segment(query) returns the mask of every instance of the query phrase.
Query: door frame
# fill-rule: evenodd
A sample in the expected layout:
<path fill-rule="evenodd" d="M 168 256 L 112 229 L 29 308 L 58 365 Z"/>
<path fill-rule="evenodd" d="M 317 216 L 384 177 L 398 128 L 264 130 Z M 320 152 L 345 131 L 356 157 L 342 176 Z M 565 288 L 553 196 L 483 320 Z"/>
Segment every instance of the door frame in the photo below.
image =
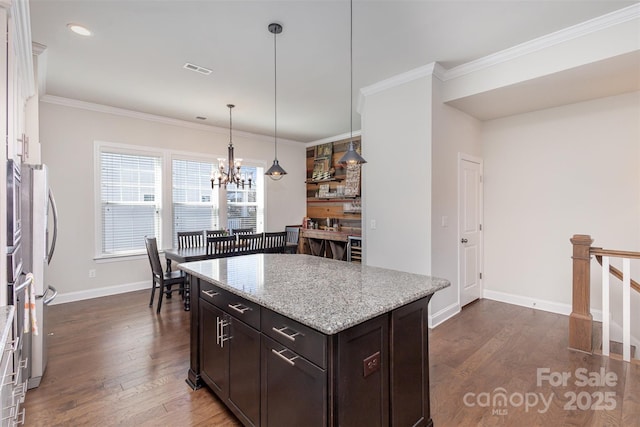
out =
<path fill-rule="evenodd" d="M 480 176 L 478 193 L 479 201 L 479 218 L 481 227 L 479 235 L 479 241 L 478 245 L 479 249 L 479 273 L 483 276 L 484 268 L 484 201 L 483 192 L 484 182 L 483 178 L 484 174 L 483 158 L 464 153 L 458 151 L 457 170 L 457 179 L 458 183 L 457 190 L 457 209 L 458 213 L 456 246 L 457 254 L 457 270 L 458 286 L 457 298 L 458 306 L 462 310 L 461 302 L 462 300 L 461 295 L 462 291 L 461 280 L 461 260 L 459 243 L 461 239 L 460 220 L 462 216 L 462 209 L 460 201 L 462 190 L 462 183 L 460 178 L 462 169 L 462 162 L 467 161 L 479 164 Z M 482 300 L 484 291 L 484 277 L 478 277 L 478 282 L 480 297 Z"/>

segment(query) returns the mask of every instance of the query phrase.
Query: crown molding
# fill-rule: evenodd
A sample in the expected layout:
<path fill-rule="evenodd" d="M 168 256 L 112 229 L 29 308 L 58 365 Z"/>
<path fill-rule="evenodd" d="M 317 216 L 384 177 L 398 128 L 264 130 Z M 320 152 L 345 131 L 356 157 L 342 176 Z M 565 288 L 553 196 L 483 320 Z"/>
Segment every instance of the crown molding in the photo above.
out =
<path fill-rule="evenodd" d="M 424 77 L 434 75 L 436 68 L 438 68 L 437 73 L 441 73 L 441 70 L 445 70 L 440 66 L 436 67 L 436 63 L 434 62 L 408 71 L 365 87 L 360 89 L 360 94 L 366 97 L 412 81 Z M 358 111 L 360 110 L 361 104 L 360 99 L 359 102 Z"/>
<path fill-rule="evenodd" d="M 46 51 L 47 47 L 47 46 L 37 42 L 33 41 L 32 42 L 32 50 L 33 54 L 38 56 L 39 55 Z"/>
<path fill-rule="evenodd" d="M 39 98 L 46 94 L 46 79 L 48 59 L 48 55 L 47 46 L 36 42 L 32 42 L 32 50 L 34 57 L 34 66 L 36 67 L 37 91 Z"/>
<path fill-rule="evenodd" d="M 224 128 L 177 119 L 115 107 L 52 95 L 44 95 L 40 100 L 41 102 L 84 110 L 114 115 L 141 120 L 186 128 L 227 135 L 229 131 L 228 128 Z M 239 137 L 268 142 L 273 142 L 273 136 L 262 135 L 243 131 L 234 130 L 233 132 L 235 137 Z M 278 138 L 278 143 L 288 144 L 298 146 L 303 144 L 297 141 Z"/>
<path fill-rule="evenodd" d="M 338 141 L 350 138 L 352 136 L 361 136 L 361 129 L 356 131 L 350 132 L 337 135 L 306 143 L 304 147 L 311 147 L 326 143 Z"/>
<path fill-rule="evenodd" d="M 447 70 L 443 74 L 441 80 L 446 81 L 459 77 L 532 53 L 587 35 L 624 23 L 631 20 L 640 18 L 640 3 L 635 4 L 572 26 L 523 43 L 466 63 Z"/>

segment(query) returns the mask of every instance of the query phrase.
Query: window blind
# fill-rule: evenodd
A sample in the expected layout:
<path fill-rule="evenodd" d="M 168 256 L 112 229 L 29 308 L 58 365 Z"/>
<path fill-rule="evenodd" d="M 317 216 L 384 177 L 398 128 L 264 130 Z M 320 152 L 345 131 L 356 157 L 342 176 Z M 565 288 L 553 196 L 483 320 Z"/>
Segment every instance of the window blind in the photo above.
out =
<path fill-rule="evenodd" d="M 253 228 L 254 232 L 263 232 L 257 228 L 262 225 L 263 208 L 258 203 L 258 182 L 256 180 L 258 173 L 262 174 L 262 168 L 242 166 L 242 172 L 247 178 L 251 176 L 253 184 L 250 190 L 246 184 L 244 189 L 233 184 L 227 185 L 227 218 L 228 222 L 227 229 L 246 228 Z"/>
<path fill-rule="evenodd" d="M 216 229 L 221 228 L 219 224 L 219 212 L 217 190 L 212 190 L 210 178 L 213 163 L 174 159 L 172 163 L 173 201 L 173 247 L 177 247 L 177 232 L 184 231 L 196 231 Z"/>
<path fill-rule="evenodd" d="M 160 157 L 127 154 L 104 151 L 100 153 L 101 183 L 102 253 L 110 255 L 141 252 L 145 251 L 144 236 L 159 236 L 161 220 L 160 216 L 161 206 L 161 161 Z"/>

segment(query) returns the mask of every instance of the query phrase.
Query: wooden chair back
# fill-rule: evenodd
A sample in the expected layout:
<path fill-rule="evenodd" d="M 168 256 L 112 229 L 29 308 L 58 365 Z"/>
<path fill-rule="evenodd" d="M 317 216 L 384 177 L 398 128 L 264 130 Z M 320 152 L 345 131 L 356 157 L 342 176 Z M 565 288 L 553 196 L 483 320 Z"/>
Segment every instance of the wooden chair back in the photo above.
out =
<path fill-rule="evenodd" d="M 252 228 L 238 228 L 236 229 L 231 229 L 231 234 L 234 235 L 241 235 L 252 234 L 254 233 L 254 229 Z"/>
<path fill-rule="evenodd" d="M 236 236 L 220 236 L 216 237 L 207 237 L 207 255 L 212 258 L 216 258 L 234 255 L 236 248 Z"/>
<path fill-rule="evenodd" d="M 297 253 L 299 241 L 299 235 L 301 226 L 295 225 L 285 226 L 286 238 L 286 244 L 285 253 Z"/>
<path fill-rule="evenodd" d="M 209 237 L 219 237 L 224 236 L 227 234 L 226 230 L 205 230 L 205 239 Z"/>
<path fill-rule="evenodd" d="M 284 253 L 286 245 L 286 231 L 280 232 L 264 232 L 264 253 Z"/>
<path fill-rule="evenodd" d="M 145 237 L 145 244 L 153 276 L 155 280 L 162 281 L 163 277 L 163 271 L 157 247 L 157 242 L 155 237 Z"/>
<path fill-rule="evenodd" d="M 256 233 L 254 234 L 244 234 L 238 235 L 237 249 L 240 253 L 245 254 L 253 254 L 262 252 L 263 248 L 264 233 Z"/>
<path fill-rule="evenodd" d="M 177 232 L 178 248 L 183 248 L 200 247 L 204 246 L 204 235 L 203 231 L 185 231 L 181 232 Z"/>

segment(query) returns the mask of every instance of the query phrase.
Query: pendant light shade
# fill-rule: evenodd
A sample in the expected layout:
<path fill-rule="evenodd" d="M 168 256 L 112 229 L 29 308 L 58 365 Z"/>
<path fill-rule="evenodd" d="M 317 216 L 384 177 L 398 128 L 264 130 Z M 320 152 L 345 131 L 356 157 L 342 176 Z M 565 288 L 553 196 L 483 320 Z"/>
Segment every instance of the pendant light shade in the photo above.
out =
<path fill-rule="evenodd" d="M 282 25 L 275 23 L 273 23 L 268 26 L 268 31 L 274 35 L 274 134 L 275 154 L 273 164 L 267 171 L 265 175 L 269 176 L 272 180 L 279 180 L 288 173 L 279 165 L 277 157 L 277 49 L 276 38 L 282 31 Z"/>
<path fill-rule="evenodd" d="M 344 155 L 340 159 L 338 163 L 344 165 L 354 165 L 367 163 L 365 159 L 356 151 L 353 142 L 353 1 L 350 0 L 350 74 L 350 102 L 349 106 L 350 116 L 350 139 L 348 148 Z"/>
<path fill-rule="evenodd" d="M 275 158 L 272 165 L 265 174 L 269 176 L 270 176 L 271 179 L 276 180 L 280 180 L 283 176 L 287 174 L 287 172 L 279 165 L 279 161 Z"/>
<path fill-rule="evenodd" d="M 362 164 L 367 163 L 365 159 L 356 151 L 352 139 L 349 143 L 348 148 L 344 155 L 340 158 L 339 163 L 345 165 L 351 165 Z"/>

